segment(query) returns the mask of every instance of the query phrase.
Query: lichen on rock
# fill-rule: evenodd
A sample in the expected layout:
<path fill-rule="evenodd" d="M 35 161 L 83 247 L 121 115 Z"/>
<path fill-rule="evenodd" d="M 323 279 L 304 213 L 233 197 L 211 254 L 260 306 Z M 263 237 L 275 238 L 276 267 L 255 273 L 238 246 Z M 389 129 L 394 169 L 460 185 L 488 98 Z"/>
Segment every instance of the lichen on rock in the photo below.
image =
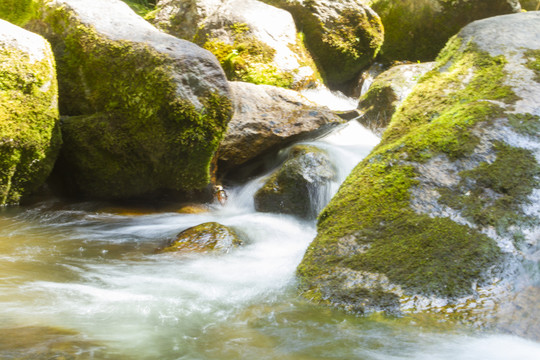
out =
<path fill-rule="evenodd" d="M 59 128 L 58 95 L 54 58 L 49 43 L 39 35 L 33 34 L 0 19 L 0 205 L 17 204 L 24 196 L 29 194 L 43 184 L 52 169 L 61 145 L 61 136 Z"/>
<path fill-rule="evenodd" d="M 537 196 L 539 175 L 538 142 L 529 130 L 536 128 L 540 107 L 532 101 L 539 88 L 532 71 L 527 66 L 527 51 L 540 48 L 537 35 L 540 28 L 540 14 L 524 13 L 491 18 L 470 24 L 451 40 L 439 55 L 435 68 L 426 74 L 395 113 L 379 145 L 353 171 L 318 219 L 318 234 L 298 268 L 305 297 L 359 312 L 381 310 L 397 312 L 434 311 L 457 317 L 467 313 L 461 304 L 477 301 L 476 316 L 481 316 L 483 306 L 501 300 L 513 282 L 500 281 L 502 277 L 523 254 L 521 244 L 538 242 L 533 235 L 539 226 L 540 214 L 532 205 Z M 393 300 L 376 301 L 382 294 L 393 295 Z M 346 239 L 350 252 L 339 251 Z"/>

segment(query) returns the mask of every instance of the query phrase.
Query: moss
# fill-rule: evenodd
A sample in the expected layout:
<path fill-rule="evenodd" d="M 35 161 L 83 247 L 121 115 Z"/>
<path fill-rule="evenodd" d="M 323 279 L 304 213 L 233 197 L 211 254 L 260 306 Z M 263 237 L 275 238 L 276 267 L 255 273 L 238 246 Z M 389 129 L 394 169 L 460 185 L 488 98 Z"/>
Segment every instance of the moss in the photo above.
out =
<path fill-rule="evenodd" d="M 406 292 L 449 297 L 456 297 L 472 293 L 472 285 L 484 278 L 484 271 L 500 261 L 502 254 L 495 241 L 473 228 L 453 222 L 449 219 L 417 214 L 410 206 L 410 190 L 418 184 L 416 165 L 436 156 L 444 155 L 455 160 L 471 154 L 480 141 L 470 130 L 480 123 L 487 124 L 504 115 L 504 109 L 489 100 L 512 104 L 517 97 L 505 83 L 504 57 L 492 57 L 476 48 L 473 43 L 465 44 L 456 36 L 442 53 L 434 70 L 426 74 L 395 114 L 379 146 L 353 170 L 336 195 L 319 216 L 317 237 L 310 246 L 298 269 L 304 291 L 312 297 L 324 299 L 324 289 L 329 285 L 334 295 L 344 291 L 344 285 L 339 283 L 325 284 L 325 277 L 337 267 L 385 274 L 391 282 L 402 286 Z M 487 167 L 482 166 L 468 175 L 484 186 L 491 186 L 507 193 L 515 193 L 512 208 L 524 202 L 537 170 L 533 158 L 521 150 L 498 148 L 499 160 Z M 347 236 L 353 236 L 357 243 L 366 250 L 353 256 L 339 255 L 337 243 Z M 495 178 L 505 175 L 507 164 L 518 160 L 522 162 L 513 180 L 506 178 L 499 183 Z M 522 189 L 520 183 L 528 183 Z"/>
<path fill-rule="evenodd" d="M 381 18 L 385 31 L 385 40 L 381 50 L 381 58 L 389 63 L 395 60 L 424 61 L 433 61 L 446 42 L 464 26 L 472 21 L 480 19 L 512 12 L 511 6 L 500 0 L 486 1 L 452 0 L 404 0 L 400 1 L 388 0 L 373 0 L 371 6 Z"/>
<path fill-rule="evenodd" d="M 57 86 L 51 50 L 45 51 L 44 59 L 36 61 L 29 58 L 28 54 L 17 49 L 3 46 L 0 50 L 0 108 L 0 205 L 18 203 L 22 197 L 29 194 L 43 184 L 52 168 L 61 143 L 60 131 L 58 127 Z"/>
<path fill-rule="evenodd" d="M 210 181 L 210 162 L 222 138 L 231 114 L 231 103 L 226 97 L 208 93 L 200 97 L 203 107 L 198 109 L 178 97 L 176 89 L 177 85 L 170 75 L 174 60 L 157 52 L 147 45 L 125 41 L 112 41 L 100 36 L 92 29 L 80 24 L 60 7 L 46 14 L 46 22 L 56 35 L 51 36 L 58 64 L 60 95 L 60 107 L 62 114 L 73 116 L 64 121 L 62 128 L 66 141 L 62 154 L 63 171 L 75 186 L 76 195 L 104 198 L 122 198 L 140 195 L 152 190 L 163 189 L 183 191 L 204 188 Z M 50 33 L 50 28 L 40 29 L 43 23 L 37 21 L 30 24 L 39 31 Z M 55 37 L 65 33 L 62 39 Z"/>
<path fill-rule="evenodd" d="M 527 64 L 526 62 L 527 67 L 534 71 L 535 77 L 535 81 L 540 82 L 540 50 L 526 50 L 525 55 L 528 59 Z"/>
<path fill-rule="evenodd" d="M 511 127 L 517 132 L 524 135 L 535 136 L 533 137 L 540 136 L 540 116 L 527 113 L 522 114 L 518 113 L 514 114 L 508 114 L 508 121 Z"/>
<path fill-rule="evenodd" d="M 35 0 L 2 0 L 0 3 L 0 18 L 10 22 L 17 25 L 22 26 L 31 19 L 34 15 L 37 9 L 36 2 Z"/>
<path fill-rule="evenodd" d="M 511 147 L 502 143 L 496 143 L 495 148 L 498 158 L 492 163 L 482 163 L 474 169 L 460 172 L 461 180 L 456 189 L 440 189 L 441 195 L 439 202 L 462 211 L 462 215 L 474 223 L 484 227 L 493 226 L 502 235 L 508 235 L 509 229 L 513 229 L 512 225 L 517 225 L 533 221 L 521 211 L 521 205 L 528 203 L 528 197 L 539 184 L 540 167 L 537 163 L 534 156 L 529 150 Z M 509 234 L 515 237 L 519 237 L 521 233 Z"/>
<path fill-rule="evenodd" d="M 203 45 L 204 48 L 210 51 L 216 56 L 223 68 L 229 80 L 234 81 L 243 81 L 258 84 L 264 84 L 288 88 L 292 86 L 294 80 L 292 74 L 286 73 L 277 68 L 272 62 L 275 54 L 275 50 L 265 43 L 252 36 L 248 35 L 249 28 L 246 24 L 240 23 L 229 26 L 234 38 L 233 44 L 229 44 L 215 38 L 208 39 Z"/>
<path fill-rule="evenodd" d="M 154 10 L 155 10 L 157 0 L 121 0 L 130 6 L 137 14 L 143 17 L 145 17 Z"/>

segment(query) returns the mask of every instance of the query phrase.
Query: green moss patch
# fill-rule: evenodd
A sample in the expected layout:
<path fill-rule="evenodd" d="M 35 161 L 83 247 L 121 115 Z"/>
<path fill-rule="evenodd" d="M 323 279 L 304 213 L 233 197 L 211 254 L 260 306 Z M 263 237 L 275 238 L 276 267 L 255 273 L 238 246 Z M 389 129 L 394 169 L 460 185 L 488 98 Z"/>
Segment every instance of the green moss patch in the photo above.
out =
<path fill-rule="evenodd" d="M 17 25 L 22 26 L 33 17 L 37 9 L 35 0 L 2 0 L 0 3 L 0 18 L 10 22 Z"/>
<path fill-rule="evenodd" d="M 234 24 L 229 27 L 234 37 L 233 43 L 229 44 L 215 38 L 208 39 L 203 45 L 204 48 L 210 51 L 216 56 L 223 68 L 229 80 L 234 81 L 242 81 L 257 84 L 266 84 L 281 87 L 290 88 L 293 84 L 293 75 L 282 71 L 272 64 L 275 54 L 275 50 L 265 43 L 252 36 L 248 35 L 249 27 L 245 24 Z"/>
<path fill-rule="evenodd" d="M 534 71 L 535 75 L 535 80 L 540 83 L 540 50 L 529 50 L 525 52 L 525 55 L 528 59 L 527 63 L 527 67 Z"/>

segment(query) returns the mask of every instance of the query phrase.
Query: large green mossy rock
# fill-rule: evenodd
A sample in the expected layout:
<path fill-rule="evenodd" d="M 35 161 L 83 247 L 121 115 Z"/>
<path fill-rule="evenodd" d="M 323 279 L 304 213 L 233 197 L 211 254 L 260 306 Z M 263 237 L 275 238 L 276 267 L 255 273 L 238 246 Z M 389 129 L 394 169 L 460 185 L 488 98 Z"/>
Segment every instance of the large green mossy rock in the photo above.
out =
<path fill-rule="evenodd" d="M 329 157 L 324 151 L 314 146 L 306 145 L 296 145 L 291 149 L 287 159 L 280 168 L 275 171 L 254 195 L 256 211 L 290 214 L 306 218 L 315 218 L 321 209 L 320 204 L 325 200 L 330 182 L 335 179 L 336 173 Z"/>
<path fill-rule="evenodd" d="M 450 37 L 457 33 L 463 26 L 475 20 L 520 11 L 519 0 L 483 0 L 479 1 L 461 0 L 369 0 L 370 5 L 381 18 L 385 31 L 384 43 L 381 49 L 381 57 L 388 62 L 395 60 L 426 61 L 433 61 Z"/>
<path fill-rule="evenodd" d="M 229 80 L 271 85 L 297 89 L 312 86 L 319 80 L 315 65 L 297 32 L 294 21 L 290 13 L 256 0 L 160 0 L 153 21 L 159 28 L 173 35 L 196 43 L 214 53 L 222 65 Z"/>
<path fill-rule="evenodd" d="M 491 18 L 471 23 L 451 40 L 439 56 L 436 66 L 422 78 L 394 115 L 379 145 L 356 167 L 318 218 L 318 235 L 308 249 L 298 269 L 304 296 L 318 301 L 358 312 L 385 310 L 392 312 L 432 311 L 473 320 L 492 310 L 496 301 L 503 301 L 513 283 L 510 264 L 538 249 L 538 232 L 540 224 L 539 196 L 540 106 L 537 97 L 540 90 L 540 14 L 531 12 Z"/>
<path fill-rule="evenodd" d="M 22 197 L 29 194 L 43 184 L 52 169 L 61 144 L 61 136 L 59 126 L 58 101 L 58 91 L 54 59 L 49 43 L 44 38 L 4 21 L 0 20 L 0 205 L 19 203 Z"/>
<path fill-rule="evenodd" d="M 263 0 L 267 3 L 282 8 L 291 12 L 299 29 L 305 34 L 305 43 L 312 54 L 326 82 L 332 86 L 339 86 L 353 79 L 359 72 L 370 64 L 378 53 L 384 39 L 384 30 L 379 16 L 363 0 L 345 0 L 339 1 L 317 0 L 304 1 L 298 0 Z"/>
<path fill-rule="evenodd" d="M 204 188 L 210 181 L 210 165 L 232 114 L 228 84 L 219 63 L 211 53 L 193 44 L 162 33 L 133 12 L 126 4 L 118 0 L 57 0 L 53 1 L 37 0 L 37 17 L 27 23 L 26 27 L 45 36 L 51 41 L 57 62 L 60 96 L 60 112 L 66 116 L 61 125 L 65 141 L 55 174 L 64 180 L 64 187 L 75 195 L 93 198 L 116 199 L 148 196 L 160 192 L 186 192 Z"/>

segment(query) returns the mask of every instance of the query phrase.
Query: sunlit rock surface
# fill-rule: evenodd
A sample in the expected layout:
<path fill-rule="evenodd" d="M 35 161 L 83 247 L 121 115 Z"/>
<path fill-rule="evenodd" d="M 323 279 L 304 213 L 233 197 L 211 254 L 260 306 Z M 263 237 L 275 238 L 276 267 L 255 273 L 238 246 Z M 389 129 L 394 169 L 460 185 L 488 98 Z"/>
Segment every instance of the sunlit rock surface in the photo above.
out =
<path fill-rule="evenodd" d="M 161 32 L 137 15 L 124 3 L 118 0 L 56 0 L 37 2 L 40 6 L 35 18 L 26 24 L 27 28 L 45 35 L 51 42 L 56 56 L 60 93 L 60 112 L 67 116 L 62 123 L 64 142 L 56 173 L 63 182 L 62 188 L 72 194 L 91 198 L 116 199 L 150 196 L 163 191 L 187 192 L 204 188 L 210 181 L 210 165 L 231 115 L 228 84 L 219 63 L 211 53 L 193 44 Z"/>
<path fill-rule="evenodd" d="M 213 52 L 221 62 L 230 80 L 235 80 L 293 88 L 303 88 L 314 84 L 317 80 L 316 70 L 312 59 L 303 46 L 302 40 L 299 36 L 293 19 L 290 13 L 256 0 L 160 0 L 157 5 L 157 11 L 153 20 L 156 25 L 171 34 L 196 43 Z"/>
<path fill-rule="evenodd" d="M 58 93 L 54 58 L 49 44 L 44 38 L 0 19 L 0 205 L 19 203 L 22 197 L 29 194 L 43 184 L 52 169 L 61 145 L 61 136 L 59 128 Z"/>
<path fill-rule="evenodd" d="M 540 125 L 540 104 L 535 100 L 540 90 L 540 12 L 531 12 L 484 19 L 470 24 L 447 44 L 433 70 L 427 73 L 394 115 L 377 148 L 353 170 L 336 195 L 319 216 L 318 234 L 298 268 L 305 297 L 357 312 L 380 310 L 392 312 L 439 312 L 447 316 L 481 323 L 497 304 L 507 301 L 512 292 L 515 278 L 522 275 L 518 263 L 530 261 L 538 251 L 540 175 L 538 130 Z"/>
<path fill-rule="evenodd" d="M 240 82 L 230 82 L 235 111 L 219 151 L 219 159 L 225 167 L 236 167 L 270 150 L 281 148 L 302 137 L 327 131 L 331 127 L 342 123 L 343 121 L 326 107 L 318 106 L 294 91 L 266 85 L 257 85 Z"/>

